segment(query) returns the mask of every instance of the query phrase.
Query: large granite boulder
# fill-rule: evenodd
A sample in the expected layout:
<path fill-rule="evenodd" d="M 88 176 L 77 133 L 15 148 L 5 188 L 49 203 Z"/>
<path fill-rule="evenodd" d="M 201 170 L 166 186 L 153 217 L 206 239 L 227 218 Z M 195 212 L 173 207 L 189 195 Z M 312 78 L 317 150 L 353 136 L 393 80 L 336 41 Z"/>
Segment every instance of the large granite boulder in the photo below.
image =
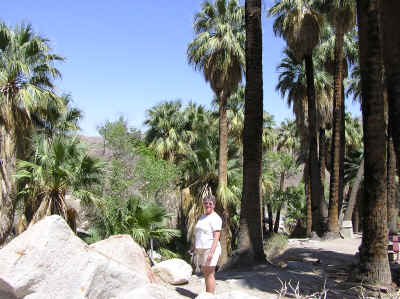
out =
<path fill-rule="evenodd" d="M 148 278 L 149 282 L 154 282 L 154 277 L 150 266 L 148 257 L 144 249 L 133 240 L 131 236 L 127 235 L 116 235 L 109 238 L 95 243 L 90 245 L 90 249 L 91 248 L 124 265 L 134 271 L 140 273 Z"/>
<path fill-rule="evenodd" d="M 162 285 L 156 284 L 147 284 L 147 285 L 137 288 L 132 291 L 117 298 L 115 299 L 172 299 L 182 299 L 182 297 L 178 295 L 175 291 L 168 288 Z"/>
<path fill-rule="evenodd" d="M 163 281 L 173 285 L 177 285 L 187 283 L 191 277 L 192 273 L 192 267 L 188 263 L 181 259 L 174 258 L 159 263 L 152 267 L 152 270 L 154 274 L 163 280 Z"/>
<path fill-rule="evenodd" d="M 151 280 L 145 270 L 135 269 L 130 262 L 125 266 L 125 261 L 119 260 L 116 248 L 106 254 L 102 253 L 109 245 L 99 246 L 95 249 L 87 245 L 72 232 L 67 224 L 61 217 L 55 215 L 44 218 L 13 240 L 5 247 L 0 250 L 0 294 L 7 293 L 18 298 L 97 298 L 95 299 L 118 297 L 131 291 L 136 288 L 147 285 Z M 116 259 L 108 257 L 116 255 Z"/>

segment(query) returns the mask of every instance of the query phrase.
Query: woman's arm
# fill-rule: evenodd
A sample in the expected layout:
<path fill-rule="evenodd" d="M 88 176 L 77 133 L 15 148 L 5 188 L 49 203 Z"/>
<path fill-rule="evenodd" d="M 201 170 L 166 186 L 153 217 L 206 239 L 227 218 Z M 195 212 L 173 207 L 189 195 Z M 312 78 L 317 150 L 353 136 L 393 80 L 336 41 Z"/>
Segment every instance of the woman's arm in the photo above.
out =
<path fill-rule="evenodd" d="M 220 236 L 221 231 L 214 231 L 213 234 L 213 242 L 211 246 L 209 254 L 207 258 L 208 265 L 210 263 L 217 246 Z"/>

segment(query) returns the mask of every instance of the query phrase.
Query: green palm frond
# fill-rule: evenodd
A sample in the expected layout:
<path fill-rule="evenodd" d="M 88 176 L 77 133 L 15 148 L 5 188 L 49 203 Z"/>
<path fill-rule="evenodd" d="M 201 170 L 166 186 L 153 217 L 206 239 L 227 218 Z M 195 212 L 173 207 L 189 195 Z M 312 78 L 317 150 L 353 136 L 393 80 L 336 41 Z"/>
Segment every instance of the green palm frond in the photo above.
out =
<path fill-rule="evenodd" d="M 234 0 L 215 0 L 214 4 L 209 1 L 204 1 L 200 12 L 195 15 L 194 23 L 195 39 L 189 43 L 187 50 L 187 55 L 189 63 L 197 70 L 203 71 L 204 76 L 206 81 L 209 82 L 215 94 L 219 96 L 221 91 L 224 91 L 225 97 L 229 97 L 236 88 L 242 79 L 243 69 L 245 62 L 244 43 L 245 39 L 244 24 L 244 7 L 239 5 L 238 1 Z"/>

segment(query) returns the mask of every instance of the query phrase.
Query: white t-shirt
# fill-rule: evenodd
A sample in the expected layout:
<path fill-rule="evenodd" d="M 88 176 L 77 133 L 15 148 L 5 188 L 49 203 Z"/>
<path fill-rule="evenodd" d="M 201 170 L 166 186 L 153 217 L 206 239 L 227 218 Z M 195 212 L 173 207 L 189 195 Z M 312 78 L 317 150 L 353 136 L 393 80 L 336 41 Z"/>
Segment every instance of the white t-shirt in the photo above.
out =
<path fill-rule="evenodd" d="M 195 227 L 195 247 L 199 249 L 206 249 L 211 248 L 213 240 L 213 231 L 220 231 L 222 227 L 222 221 L 220 217 L 217 213 L 214 212 L 208 215 L 206 214 L 201 216 L 197 223 Z M 217 247 L 220 247 L 220 243 L 218 241 Z"/>

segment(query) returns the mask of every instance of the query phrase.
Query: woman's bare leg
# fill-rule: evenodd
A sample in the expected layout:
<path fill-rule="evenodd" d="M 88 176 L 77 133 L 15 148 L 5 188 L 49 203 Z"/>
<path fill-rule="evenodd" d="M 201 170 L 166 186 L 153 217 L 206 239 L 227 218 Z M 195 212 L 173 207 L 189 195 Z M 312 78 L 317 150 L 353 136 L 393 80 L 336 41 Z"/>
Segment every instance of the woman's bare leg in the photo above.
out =
<path fill-rule="evenodd" d="M 205 277 L 206 291 L 207 292 L 214 294 L 216 285 L 215 278 L 214 273 L 215 275 L 215 267 L 213 266 L 203 266 L 202 269 L 204 277 Z"/>

